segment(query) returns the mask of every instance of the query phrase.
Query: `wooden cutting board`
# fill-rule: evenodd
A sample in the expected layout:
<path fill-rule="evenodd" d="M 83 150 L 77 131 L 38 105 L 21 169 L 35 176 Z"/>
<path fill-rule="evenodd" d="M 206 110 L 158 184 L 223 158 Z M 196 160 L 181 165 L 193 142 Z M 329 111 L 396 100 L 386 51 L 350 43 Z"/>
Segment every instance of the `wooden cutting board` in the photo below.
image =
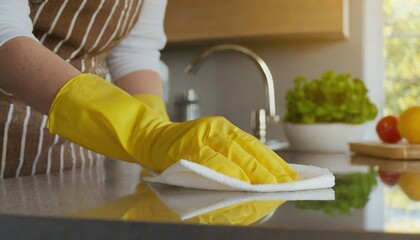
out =
<path fill-rule="evenodd" d="M 353 142 L 348 144 L 351 151 L 359 154 L 363 154 L 371 156 L 384 158 L 395 159 L 402 159 L 406 160 L 411 159 L 420 159 L 420 144 L 409 144 L 405 143 L 391 144 L 387 144 L 379 142 Z"/>

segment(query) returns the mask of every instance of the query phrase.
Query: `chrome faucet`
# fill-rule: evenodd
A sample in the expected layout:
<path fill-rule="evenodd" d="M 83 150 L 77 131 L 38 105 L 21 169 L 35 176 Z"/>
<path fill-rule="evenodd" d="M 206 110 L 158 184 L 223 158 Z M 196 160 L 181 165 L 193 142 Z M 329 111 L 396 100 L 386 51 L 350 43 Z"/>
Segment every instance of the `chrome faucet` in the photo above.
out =
<path fill-rule="evenodd" d="M 196 55 L 190 63 L 185 69 L 185 73 L 195 73 L 198 69 L 202 60 L 203 60 L 214 52 L 227 50 L 239 52 L 244 54 L 253 60 L 254 60 L 262 74 L 264 75 L 265 83 L 266 97 L 266 102 L 268 106 L 268 113 L 269 111 L 268 117 L 264 108 L 259 109 L 251 113 L 252 118 L 251 122 L 254 132 L 254 136 L 258 137 L 262 142 L 266 142 L 266 129 L 267 123 L 275 123 L 279 122 L 280 117 L 276 114 L 275 97 L 275 92 L 274 87 L 273 78 L 269 69 L 267 65 L 261 57 L 251 50 L 245 47 L 239 45 L 231 44 L 224 44 L 220 45 L 217 45 L 209 48 Z"/>

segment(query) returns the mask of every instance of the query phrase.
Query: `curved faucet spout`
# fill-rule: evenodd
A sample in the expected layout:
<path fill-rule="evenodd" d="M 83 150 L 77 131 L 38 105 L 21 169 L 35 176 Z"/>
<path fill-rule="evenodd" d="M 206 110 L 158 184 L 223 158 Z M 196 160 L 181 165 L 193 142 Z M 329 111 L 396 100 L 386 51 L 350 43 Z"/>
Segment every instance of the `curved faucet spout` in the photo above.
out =
<path fill-rule="evenodd" d="M 267 98 L 267 102 L 269 114 L 270 118 L 269 117 L 270 122 L 274 122 L 274 123 L 279 121 L 279 117 L 276 112 L 275 99 L 275 92 L 274 87 L 273 78 L 269 69 L 267 65 L 261 57 L 251 50 L 245 47 L 239 45 L 231 44 L 223 44 L 211 47 L 196 55 L 194 58 L 186 68 L 185 72 L 189 73 L 193 73 L 197 71 L 200 66 L 200 63 L 206 58 L 213 53 L 219 51 L 227 50 L 236 51 L 244 54 L 250 58 L 255 61 L 261 72 L 265 78 L 265 83 Z"/>

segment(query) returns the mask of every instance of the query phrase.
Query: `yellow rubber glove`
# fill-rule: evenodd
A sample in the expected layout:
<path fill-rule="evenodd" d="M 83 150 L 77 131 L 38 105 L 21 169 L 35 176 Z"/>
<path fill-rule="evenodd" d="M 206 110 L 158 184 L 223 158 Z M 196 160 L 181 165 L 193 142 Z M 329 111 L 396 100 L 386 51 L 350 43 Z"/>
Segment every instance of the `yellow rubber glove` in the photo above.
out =
<path fill-rule="evenodd" d="M 159 96 L 152 94 L 136 94 L 132 96 L 134 97 L 145 104 L 157 113 L 157 114 L 161 116 L 163 120 L 169 121 L 169 117 L 166 110 L 165 104 L 162 98 Z"/>
<path fill-rule="evenodd" d="M 286 182 L 297 179 L 297 173 L 282 159 L 257 139 L 239 129 L 222 117 L 208 117 L 182 123 L 174 123 L 164 120 L 155 112 L 145 104 L 131 96 L 117 87 L 95 75 L 87 74 L 80 74 L 67 82 L 57 94 L 51 107 L 47 126 L 51 132 L 62 136 L 74 142 L 99 153 L 118 159 L 138 163 L 148 168 L 161 172 L 180 159 L 184 159 L 198 163 L 229 176 L 254 184 Z"/>

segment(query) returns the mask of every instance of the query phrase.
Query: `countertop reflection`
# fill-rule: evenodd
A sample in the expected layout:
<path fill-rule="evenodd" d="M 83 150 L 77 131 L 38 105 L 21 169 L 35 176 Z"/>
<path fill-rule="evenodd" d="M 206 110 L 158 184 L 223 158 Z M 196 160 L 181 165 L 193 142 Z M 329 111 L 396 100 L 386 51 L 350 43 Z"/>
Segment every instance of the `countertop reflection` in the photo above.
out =
<path fill-rule="evenodd" d="M 105 164 L 96 167 L 70 171 L 55 174 L 31 176 L 4 180 L 0 181 L 0 216 L 38 217 L 93 220 L 103 220 L 121 222 L 178 224 L 176 226 L 214 225 L 224 227 L 233 225 L 242 226 L 249 230 L 256 229 L 284 230 L 282 234 L 288 232 L 291 237 L 296 229 L 302 233 L 310 231 L 332 231 L 336 233 L 344 233 L 350 236 L 365 234 L 370 237 L 375 233 L 387 238 L 400 236 L 392 233 L 404 233 L 404 240 L 419 234 L 420 212 L 420 187 L 417 174 L 420 175 L 420 162 L 414 161 L 409 162 L 386 160 L 348 154 L 326 154 L 281 152 L 280 155 L 288 162 L 329 168 L 336 177 L 336 186 L 332 189 L 284 193 L 264 194 L 236 192 L 220 192 L 185 189 L 155 184 L 147 184 L 141 180 L 141 172 L 137 170 L 122 173 Z"/>

